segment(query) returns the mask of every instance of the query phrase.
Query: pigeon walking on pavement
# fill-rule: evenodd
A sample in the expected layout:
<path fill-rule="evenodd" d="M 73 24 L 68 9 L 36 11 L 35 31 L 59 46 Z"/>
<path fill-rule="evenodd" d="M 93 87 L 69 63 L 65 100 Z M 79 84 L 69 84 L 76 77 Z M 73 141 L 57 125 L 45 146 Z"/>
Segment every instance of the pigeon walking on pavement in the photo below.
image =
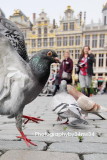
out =
<path fill-rule="evenodd" d="M 60 88 L 58 92 L 53 98 L 51 103 L 51 105 L 52 103 L 51 108 L 52 106 L 54 113 L 55 111 L 58 116 L 58 119 L 57 120 L 67 119 L 68 120 L 64 123 L 62 124 L 68 124 L 70 118 L 75 118 L 77 119 L 73 121 L 72 124 L 79 124 L 81 123 L 88 124 L 87 121 L 82 118 L 81 110 L 78 104 L 77 103 L 77 102 L 71 95 L 67 93 L 67 82 L 64 80 L 62 80 L 60 86 Z"/>
<path fill-rule="evenodd" d="M 101 119 L 106 120 L 107 118 L 107 117 L 106 117 L 102 114 L 105 112 L 107 112 L 107 108 L 104 107 L 94 102 L 93 100 L 86 96 L 82 93 L 76 90 L 73 86 L 69 85 L 68 84 L 67 89 L 68 93 L 74 97 L 78 104 L 81 109 L 82 114 L 85 114 L 85 117 L 88 116 L 88 113 L 91 113 L 96 115 L 100 117 Z"/>
<path fill-rule="evenodd" d="M 50 73 L 50 65 L 53 63 L 57 63 L 58 61 L 57 55 L 55 51 L 49 49 L 41 50 L 36 54 L 29 60 L 26 52 L 24 38 L 20 30 L 10 21 L 4 18 L 4 19 L 0 17 L 0 115 L 8 115 L 9 118 L 14 118 L 15 116 L 16 122 L 16 126 L 20 133 L 22 135 L 17 138 L 20 138 L 24 140 L 29 147 L 31 145 L 29 144 L 36 145 L 31 140 L 26 137 L 22 130 L 22 119 L 23 117 L 27 119 L 26 123 L 30 120 L 31 120 L 37 123 L 38 122 L 43 120 L 41 119 L 27 116 L 23 115 L 23 111 L 24 107 L 35 99 L 39 94 L 41 92 L 47 81 Z"/>

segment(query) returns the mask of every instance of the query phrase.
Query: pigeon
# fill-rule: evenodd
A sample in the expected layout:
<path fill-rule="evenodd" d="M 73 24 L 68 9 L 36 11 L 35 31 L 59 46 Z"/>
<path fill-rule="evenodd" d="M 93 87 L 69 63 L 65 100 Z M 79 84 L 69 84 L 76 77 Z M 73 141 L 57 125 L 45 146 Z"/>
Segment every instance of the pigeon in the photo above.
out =
<path fill-rule="evenodd" d="M 0 17 L 0 33 L 6 37 L 11 43 L 11 44 L 22 58 L 26 61 L 28 62 L 29 60 L 26 49 L 25 45 L 24 36 L 22 32 L 20 30 L 16 25 L 17 24 L 15 24 L 9 20 L 3 17 Z"/>
<path fill-rule="evenodd" d="M 78 104 L 81 109 L 81 113 L 86 115 L 84 116 L 87 117 L 88 115 L 88 113 L 90 113 L 94 114 L 98 116 L 102 119 L 105 120 L 107 119 L 103 114 L 103 112 L 107 112 L 107 108 L 104 107 L 95 103 L 93 100 L 86 96 L 82 93 L 76 90 L 73 86 L 69 85 L 67 85 L 67 89 L 68 93 L 74 97 Z"/>
<path fill-rule="evenodd" d="M 68 124 L 70 118 L 76 118 L 76 120 L 75 120 L 71 123 L 76 125 L 77 123 L 79 124 L 81 123 L 88 124 L 87 121 L 85 121 L 82 117 L 81 110 L 77 102 L 74 98 L 74 97 L 67 93 L 67 82 L 64 80 L 61 81 L 59 92 L 58 90 L 57 94 L 53 97 L 51 104 L 53 104 L 50 106 L 54 109 L 53 110 L 58 116 L 57 120 L 67 119 L 68 120 L 64 123 L 61 124 Z"/>
<path fill-rule="evenodd" d="M 14 118 L 15 116 L 16 122 L 16 126 L 21 135 L 17 137 L 20 138 L 24 140 L 28 146 L 32 145 L 36 145 L 29 139 L 26 136 L 22 130 L 22 118 L 26 118 L 27 119 L 26 123 L 30 120 L 31 120 L 37 123 L 43 119 L 41 119 L 33 117 L 31 117 L 24 115 L 23 116 L 23 111 L 24 107 L 35 99 L 39 94 L 41 92 L 47 81 L 50 73 L 50 67 L 52 63 L 57 63 L 58 61 L 57 55 L 55 51 L 50 49 L 46 49 L 38 51 L 30 60 L 28 60 L 26 51 L 24 44 L 23 46 L 24 42 L 23 36 L 19 38 L 19 45 L 17 42 L 16 48 L 13 43 L 14 43 L 15 37 L 11 36 L 15 33 L 22 35 L 20 31 L 19 33 L 17 27 L 15 29 L 15 24 L 11 30 L 11 24 L 9 27 L 7 24 L 7 19 L 5 25 L 4 23 L 4 19 L 3 22 L 1 17 L 0 26 L 0 115 L 6 115 L 10 118 Z M 3 25 L 6 26 L 7 30 L 11 32 L 10 37 L 7 37 L 7 36 L 3 34 L 6 33 L 4 28 L 3 30 Z M 12 29 L 16 30 L 12 34 Z M 20 42 L 21 38 L 22 38 L 22 40 L 23 44 Z M 12 41 L 11 42 L 11 37 L 14 40 Z M 9 20 L 8 23 L 12 24 Z"/>

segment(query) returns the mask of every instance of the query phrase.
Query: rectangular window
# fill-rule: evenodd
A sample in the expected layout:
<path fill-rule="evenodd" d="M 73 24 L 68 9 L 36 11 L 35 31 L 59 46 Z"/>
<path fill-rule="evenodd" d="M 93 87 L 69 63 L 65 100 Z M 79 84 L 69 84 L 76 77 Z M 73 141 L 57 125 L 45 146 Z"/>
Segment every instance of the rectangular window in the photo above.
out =
<path fill-rule="evenodd" d="M 72 46 L 74 45 L 74 36 L 70 36 L 72 37 L 69 37 L 69 45 Z"/>
<path fill-rule="evenodd" d="M 70 55 L 72 59 L 73 57 L 73 52 L 75 51 L 71 50 L 70 51 Z"/>
<path fill-rule="evenodd" d="M 106 68 L 107 66 L 107 52 L 106 54 Z"/>
<path fill-rule="evenodd" d="M 58 58 L 61 59 L 61 51 L 57 51 Z"/>
<path fill-rule="evenodd" d="M 62 39 L 63 38 L 59 37 L 57 39 L 57 46 L 61 46 L 62 44 Z"/>
<path fill-rule="evenodd" d="M 38 39 L 38 47 L 41 47 L 42 43 L 41 44 L 41 39 Z"/>
<path fill-rule="evenodd" d="M 90 35 L 85 35 L 85 46 L 90 46 Z"/>
<path fill-rule="evenodd" d="M 79 60 L 77 59 L 79 59 L 80 51 L 81 50 L 75 50 L 75 59 Z"/>
<path fill-rule="evenodd" d="M 36 39 L 32 39 L 32 48 L 36 47 Z"/>
<path fill-rule="evenodd" d="M 54 38 L 50 38 L 49 41 L 49 46 L 54 46 Z"/>
<path fill-rule="evenodd" d="M 63 23 L 63 31 L 67 31 L 68 29 L 68 23 Z"/>
<path fill-rule="evenodd" d="M 76 45 L 80 45 L 80 36 L 76 36 L 75 43 Z"/>
<path fill-rule="evenodd" d="M 92 48 L 97 48 L 97 35 L 93 35 L 92 38 Z"/>
<path fill-rule="evenodd" d="M 70 22 L 70 30 L 74 30 L 74 22 Z"/>
<path fill-rule="evenodd" d="M 103 34 L 100 35 L 99 47 L 102 48 L 104 47 L 105 39 L 105 35 Z"/>
<path fill-rule="evenodd" d="M 48 42 L 47 44 L 47 38 L 44 38 L 43 41 L 43 46 L 46 47 L 47 47 Z"/>
<path fill-rule="evenodd" d="M 104 17 L 104 25 L 106 25 L 107 23 L 107 19 L 105 15 Z"/>
<path fill-rule="evenodd" d="M 67 46 L 68 42 L 68 38 L 67 37 L 63 37 L 63 46 Z"/>
<path fill-rule="evenodd" d="M 96 68 L 96 54 L 94 54 L 95 58 L 94 68 L 95 66 Z"/>
<path fill-rule="evenodd" d="M 99 54 L 99 67 L 103 67 L 104 61 L 104 54 Z"/>

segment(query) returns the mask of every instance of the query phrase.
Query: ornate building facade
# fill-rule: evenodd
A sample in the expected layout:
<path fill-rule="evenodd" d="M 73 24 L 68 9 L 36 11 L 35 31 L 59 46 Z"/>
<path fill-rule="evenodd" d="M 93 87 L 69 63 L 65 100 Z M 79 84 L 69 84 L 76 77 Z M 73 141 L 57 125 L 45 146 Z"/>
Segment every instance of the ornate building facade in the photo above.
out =
<path fill-rule="evenodd" d="M 15 10 L 12 16 L 10 16 L 10 20 L 17 24 L 24 34 L 26 43 L 27 50 L 29 55 L 30 56 L 34 55 L 39 50 L 48 48 L 56 50 L 57 53 L 60 59 L 63 59 L 63 54 L 67 48 L 70 52 L 70 55 L 73 60 L 74 64 L 73 77 L 73 81 L 75 81 L 77 77 L 76 73 L 75 75 L 75 70 L 77 62 L 83 46 L 85 45 L 89 45 L 96 58 L 96 61 L 94 65 L 94 69 L 95 77 L 98 79 L 102 79 L 102 80 L 107 77 L 107 3 L 103 6 L 102 13 L 102 19 L 101 21 L 100 19 L 98 23 L 91 22 L 91 24 L 85 24 L 86 17 L 86 13 L 83 14 L 81 11 L 76 17 L 74 14 L 74 10 L 70 7 L 72 6 L 67 6 L 67 7 L 62 18 L 60 18 L 60 22 L 58 26 L 56 23 L 54 18 L 53 23 L 50 22 L 50 20 L 45 12 L 43 10 L 39 15 L 37 18 L 35 13 L 33 13 L 33 22 L 32 24 L 29 18 L 25 16 L 23 12 L 19 10 Z M 55 64 L 51 67 L 53 68 L 54 67 L 56 71 L 57 70 L 59 66 Z"/>

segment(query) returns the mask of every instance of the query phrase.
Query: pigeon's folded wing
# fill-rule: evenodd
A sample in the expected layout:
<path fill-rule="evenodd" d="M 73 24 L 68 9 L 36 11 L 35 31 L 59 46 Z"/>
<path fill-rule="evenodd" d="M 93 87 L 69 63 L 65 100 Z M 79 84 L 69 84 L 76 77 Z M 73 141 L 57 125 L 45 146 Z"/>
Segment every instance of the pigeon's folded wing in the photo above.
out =
<path fill-rule="evenodd" d="M 14 103 L 16 103 L 16 101 L 15 99 L 18 99 L 19 94 L 22 95 L 21 94 L 26 87 L 25 88 L 26 82 L 27 84 L 29 80 L 29 76 L 26 69 L 28 64 L 21 58 L 13 47 L 8 39 L 1 35 L 0 36 L 0 113 L 1 111 L 3 106 L 6 107 L 5 105 L 6 101 L 9 109 L 9 105 L 14 105 L 13 103 L 13 99 L 14 99 Z M 12 99 L 10 102 L 9 99 Z M 21 101 L 21 96 L 20 98 Z"/>

